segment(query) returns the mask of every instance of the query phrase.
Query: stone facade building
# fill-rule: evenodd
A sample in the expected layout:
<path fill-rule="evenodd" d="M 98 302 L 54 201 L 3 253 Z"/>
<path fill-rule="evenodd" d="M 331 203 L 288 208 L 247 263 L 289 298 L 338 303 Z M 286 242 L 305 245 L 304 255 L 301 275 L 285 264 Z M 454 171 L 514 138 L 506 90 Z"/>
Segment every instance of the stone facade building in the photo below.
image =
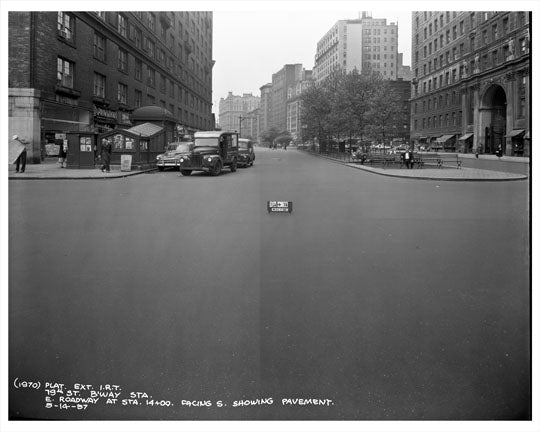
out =
<path fill-rule="evenodd" d="M 9 133 L 23 136 L 30 142 L 29 159 L 38 164 L 42 146 L 62 140 L 68 132 L 88 132 L 101 133 L 117 128 L 131 127 L 130 113 L 136 108 L 147 105 L 157 105 L 171 112 L 181 129 L 201 130 L 214 128 L 212 112 L 212 42 L 213 20 L 212 12 L 9 12 Z"/>
<path fill-rule="evenodd" d="M 279 71 L 272 75 L 272 101 L 271 122 L 270 127 L 275 127 L 281 132 L 287 130 L 287 101 L 288 89 L 302 79 L 302 74 L 304 70 L 301 64 L 287 64 Z"/>
<path fill-rule="evenodd" d="M 219 102 L 219 125 L 222 130 L 241 131 L 243 136 L 245 137 L 245 122 L 247 121 L 248 113 L 258 108 L 260 104 L 260 98 L 250 93 L 245 93 L 241 96 L 234 95 L 230 91 L 226 98 L 221 98 Z"/>
<path fill-rule="evenodd" d="M 500 147 L 505 155 L 526 156 L 530 154 L 530 71 L 530 32 L 531 14 L 527 12 L 460 12 L 414 12 L 412 17 L 413 39 L 412 61 L 413 83 L 411 102 L 411 139 L 417 144 L 429 146 L 434 149 L 465 152 L 494 153 Z"/>

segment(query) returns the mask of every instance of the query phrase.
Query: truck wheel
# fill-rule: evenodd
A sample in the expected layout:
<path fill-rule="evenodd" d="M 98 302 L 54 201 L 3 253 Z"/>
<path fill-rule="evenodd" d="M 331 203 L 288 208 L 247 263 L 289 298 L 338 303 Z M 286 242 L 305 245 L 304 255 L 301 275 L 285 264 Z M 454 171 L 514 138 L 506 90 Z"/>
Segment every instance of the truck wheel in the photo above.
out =
<path fill-rule="evenodd" d="M 190 176 L 192 172 L 191 170 L 185 170 L 181 169 L 180 171 L 183 176 Z"/>
<path fill-rule="evenodd" d="M 231 172 L 236 172 L 237 170 L 237 159 L 235 158 L 231 164 L 230 167 Z"/>
<path fill-rule="evenodd" d="M 213 176 L 216 176 L 220 175 L 222 169 L 222 165 L 221 161 L 217 161 L 216 164 L 211 172 L 212 177 Z"/>
<path fill-rule="evenodd" d="M 164 171 L 164 167 L 161 166 L 159 167 L 158 168 L 159 171 Z"/>

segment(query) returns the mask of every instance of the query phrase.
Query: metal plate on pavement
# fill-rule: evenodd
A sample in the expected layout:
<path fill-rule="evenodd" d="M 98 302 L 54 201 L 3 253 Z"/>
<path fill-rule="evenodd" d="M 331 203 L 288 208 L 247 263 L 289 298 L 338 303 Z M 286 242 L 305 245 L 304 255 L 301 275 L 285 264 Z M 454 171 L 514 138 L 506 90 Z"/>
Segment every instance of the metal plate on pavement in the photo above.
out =
<path fill-rule="evenodd" d="M 269 213 L 292 213 L 293 208 L 293 204 L 292 201 L 267 201 L 267 209 Z"/>

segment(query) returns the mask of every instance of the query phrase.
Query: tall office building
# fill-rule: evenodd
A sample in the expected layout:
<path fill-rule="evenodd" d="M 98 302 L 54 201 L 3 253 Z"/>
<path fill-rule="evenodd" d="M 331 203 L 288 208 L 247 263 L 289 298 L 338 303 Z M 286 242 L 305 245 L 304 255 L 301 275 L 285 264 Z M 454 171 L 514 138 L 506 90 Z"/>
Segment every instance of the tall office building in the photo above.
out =
<path fill-rule="evenodd" d="M 287 130 L 291 135 L 294 141 L 301 140 L 302 124 L 301 112 L 302 108 L 302 101 L 301 99 L 302 93 L 314 84 L 313 75 L 311 70 L 303 70 L 301 79 L 288 88 L 287 101 Z"/>
<path fill-rule="evenodd" d="M 30 141 L 29 150 L 30 161 L 40 162 L 41 145 L 56 142 L 72 131 L 104 132 L 118 127 L 127 128 L 131 125 L 130 115 L 133 110 L 143 105 L 157 105 L 168 110 L 179 126 L 190 130 L 213 129 L 212 104 L 212 38 L 213 16 L 211 12 L 9 12 L 9 122 L 10 134 L 18 133 Z"/>
<path fill-rule="evenodd" d="M 530 53 L 530 31 L 531 15 L 527 12 L 414 12 L 412 16 L 413 40 L 413 57 L 412 61 L 413 77 L 411 125 L 411 137 L 414 142 L 435 148 L 467 152 L 494 153 L 500 145 L 506 155 L 529 155 L 530 151 Z"/>
<path fill-rule="evenodd" d="M 248 117 L 248 113 L 258 108 L 260 104 L 260 98 L 249 93 L 246 93 L 241 96 L 233 95 L 231 91 L 226 98 L 221 98 L 219 102 L 219 123 L 222 130 L 240 131 L 245 125 L 239 123 L 245 121 L 243 118 Z"/>
<path fill-rule="evenodd" d="M 301 81 L 303 70 L 302 64 L 287 64 L 279 71 L 272 75 L 272 85 L 271 89 L 272 93 L 272 116 L 271 127 L 274 127 L 281 131 L 287 130 L 287 97 L 289 87 L 293 86 L 296 82 Z"/>
<path fill-rule="evenodd" d="M 379 72 L 384 79 L 395 80 L 398 76 L 398 25 L 394 23 L 387 24 L 387 19 L 373 19 L 368 12 L 362 12 L 360 19 L 344 20 L 338 21 L 324 36 L 318 43 L 315 57 L 314 76 L 318 82 L 322 81 L 333 71 L 339 68 L 348 73 L 356 68 L 360 73 L 374 71 Z"/>

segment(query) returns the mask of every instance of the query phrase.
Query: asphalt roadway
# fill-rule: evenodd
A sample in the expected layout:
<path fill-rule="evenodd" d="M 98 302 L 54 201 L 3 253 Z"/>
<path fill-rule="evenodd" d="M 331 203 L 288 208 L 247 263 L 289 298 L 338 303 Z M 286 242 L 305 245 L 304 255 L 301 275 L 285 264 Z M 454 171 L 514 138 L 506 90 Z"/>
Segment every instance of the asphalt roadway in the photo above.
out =
<path fill-rule="evenodd" d="M 505 182 L 452 182 L 398 178 L 376 175 L 296 151 L 258 149 L 255 166 L 214 177 L 199 173 L 186 178 L 171 170 L 109 180 L 9 181 L 9 407 L 11 418 L 129 420 L 523 420 L 531 417 L 529 234 L 529 183 L 525 180 Z M 76 383 L 120 389 L 116 403 L 109 394 L 84 408 L 47 407 L 44 389 L 15 388 L 14 382 L 56 383 L 74 391 Z M 269 214 L 265 206 L 268 200 L 294 201 L 293 214 Z M 90 397 L 90 388 L 79 386 L 80 396 Z M 60 394 L 50 395 L 58 406 Z"/>

